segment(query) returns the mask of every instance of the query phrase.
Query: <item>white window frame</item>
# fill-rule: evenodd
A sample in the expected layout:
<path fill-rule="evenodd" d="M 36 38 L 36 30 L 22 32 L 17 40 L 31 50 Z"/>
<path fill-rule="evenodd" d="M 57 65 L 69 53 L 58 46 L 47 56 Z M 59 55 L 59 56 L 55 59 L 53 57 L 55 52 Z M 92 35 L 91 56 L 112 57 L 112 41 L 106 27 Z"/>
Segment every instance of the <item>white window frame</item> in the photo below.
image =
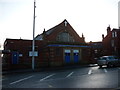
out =
<path fill-rule="evenodd" d="M 115 37 L 117 37 L 117 32 L 115 32 Z"/>

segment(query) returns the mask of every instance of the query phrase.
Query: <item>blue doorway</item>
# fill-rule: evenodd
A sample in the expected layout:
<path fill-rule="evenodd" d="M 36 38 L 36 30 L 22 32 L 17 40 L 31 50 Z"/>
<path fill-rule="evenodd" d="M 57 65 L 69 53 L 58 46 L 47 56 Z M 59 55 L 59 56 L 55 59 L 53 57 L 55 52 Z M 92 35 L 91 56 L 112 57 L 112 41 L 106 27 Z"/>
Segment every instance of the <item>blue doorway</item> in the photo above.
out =
<path fill-rule="evenodd" d="M 19 57 L 19 53 L 17 52 L 12 52 L 12 64 L 18 64 Z"/>
<path fill-rule="evenodd" d="M 73 50 L 74 56 L 74 61 L 75 63 L 79 62 L 79 50 Z"/>
<path fill-rule="evenodd" d="M 68 63 L 70 62 L 70 53 L 65 53 L 65 62 Z"/>
<path fill-rule="evenodd" d="M 65 50 L 65 63 L 70 63 L 70 50 Z"/>

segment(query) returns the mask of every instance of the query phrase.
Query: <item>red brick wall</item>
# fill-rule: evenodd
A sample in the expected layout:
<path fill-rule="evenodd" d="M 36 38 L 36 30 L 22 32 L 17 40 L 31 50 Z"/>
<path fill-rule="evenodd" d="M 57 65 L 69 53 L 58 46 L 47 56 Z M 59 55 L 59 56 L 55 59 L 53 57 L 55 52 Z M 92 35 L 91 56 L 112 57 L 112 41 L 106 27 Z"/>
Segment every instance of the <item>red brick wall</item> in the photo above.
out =
<path fill-rule="evenodd" d="M 112 29 L 114 30 L 110 31 L 110 34 L 109 32 L 103 40 L 102 39 L 103 45 L 103 55 L 116 55 L 120 56 L 120 30 L 118 29 Z M 112 33 L 115 32 L 117 32 L 117 37 L 112 37 Z M 114 46 L 112 46 L 111 41 L 114 40 Z M 115 50 L 116 47 L 116 52 Z"/>
<path fill-rule="evenodd" d="M 10 50 L 11 52 L 11 54 L 5 54 L 3 58 L 4 61 L 5 59 L 4 63 L 6 63 L 7 67 L 10 69 L 17 68 L 15 69 L 20 68 L 30 68 L 31 66 L 32 57 L 29 56 L 29 51 L 32 51 L 32 40 L 28 40 L 16 39 L 8 39 L 4 42 L 7 44 L 4 45 L 4 49 L 6 50 Z M 38 51 L 38 57 L 35 57 L 36 68 L 37 67 L 41 66 L 39 65 L 43 63 L 40 62 L 44 62 L 43 55 L 44 57 L 44 52 L 43 54 L 44 48 L 43 48 L 45 45 L 45 43 L 41 41 L 35 41 L 35 46 L 38 46 L 36 47 L 35 47 L 35 51 Z M 22 57 L 19 57 L 19 64 L 15 65 L 12 64 L 12 52 L 15 51 L 19 52 L 19 54 L 22 54 Z"/>

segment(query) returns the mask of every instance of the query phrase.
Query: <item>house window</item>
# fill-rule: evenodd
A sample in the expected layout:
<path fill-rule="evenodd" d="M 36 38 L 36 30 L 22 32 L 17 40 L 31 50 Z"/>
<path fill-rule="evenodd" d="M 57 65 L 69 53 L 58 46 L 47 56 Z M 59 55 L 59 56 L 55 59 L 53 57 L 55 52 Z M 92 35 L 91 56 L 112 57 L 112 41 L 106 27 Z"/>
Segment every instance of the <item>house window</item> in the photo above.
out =
<path fill-rule="evenodd" d="M 114 40 L 111 40 L 111 46 L 114 47 Z"/>
<path fill-rule="evenodd" d="M 4 45 L 7 45 L 7 41 L 5 41 Z"/>
<path fill-rule="evenodd" d="M 99 53 L 98 52 L 97 48 L 96 50 L 94 50 L 95 53 Z"/>
<path fill-rule="evenodd" d="M 19 57 L 23 57 L 23 54 L 19 54 Z"/>
<path fill-rule="evenodd" d="M 114 32 L 112 32 L 112 36 L 114 39 Z"/>
<path fill-rule="evenodd" d="M 115 46 L 114 49 L 115 53 L 117 50 L 117 48 Z"/>
<path fill-rule="evenodd" d="M 115 32 L 115 37 L 117 37 L 117 32 Z"/>

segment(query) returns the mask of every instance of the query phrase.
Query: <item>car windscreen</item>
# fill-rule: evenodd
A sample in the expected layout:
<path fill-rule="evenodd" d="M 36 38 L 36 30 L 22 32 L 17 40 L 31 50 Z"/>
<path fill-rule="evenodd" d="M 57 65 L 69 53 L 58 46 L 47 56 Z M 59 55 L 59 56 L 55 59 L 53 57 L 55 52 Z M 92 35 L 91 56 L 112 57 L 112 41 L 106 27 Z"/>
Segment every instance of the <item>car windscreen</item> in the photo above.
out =
<path fill-rule="evenodd" d="M 109 60 L 110 58 L 110 60 L 115 58 L 113 57 L 108 57 Z"/>
<path fill-rule="evenodd" d="M 107 60 L 107 58 L 105 57 L 100 57 L 100 60 Z"/>

